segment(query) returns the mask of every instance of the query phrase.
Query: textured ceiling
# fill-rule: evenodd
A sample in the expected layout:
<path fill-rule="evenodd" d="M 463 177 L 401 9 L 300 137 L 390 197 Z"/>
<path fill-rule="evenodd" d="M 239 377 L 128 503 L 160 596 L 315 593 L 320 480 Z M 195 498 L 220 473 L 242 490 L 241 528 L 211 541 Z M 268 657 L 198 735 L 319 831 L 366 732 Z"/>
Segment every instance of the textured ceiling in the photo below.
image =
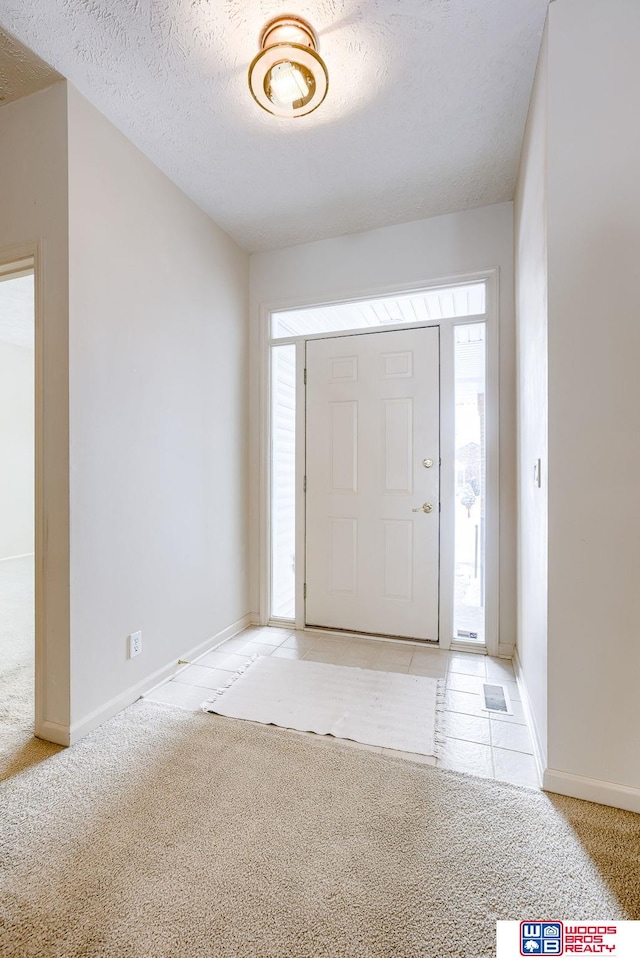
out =
<path fill-rule="evenodd" d="M 28 49 L 3 32 L 0 27 L 0 105 L 7 103 L 45 88 L 61 78 L 56 72 Z"/>
<path fill-rule="evenodd" d="M 91 0 L 0 0 L 0 24 L 62 73 L 247 250 L 273 248 L 511 199 L 528 103 L 548 0 L 293 0 Z M 330 78 L 329 96 L 318 111 L 304 119 L 278 119 L 261 111 L 249 94 L 245 76 L 264 22 L 278 12 L 294 12 L 308 18 L 317 29 Z"/>

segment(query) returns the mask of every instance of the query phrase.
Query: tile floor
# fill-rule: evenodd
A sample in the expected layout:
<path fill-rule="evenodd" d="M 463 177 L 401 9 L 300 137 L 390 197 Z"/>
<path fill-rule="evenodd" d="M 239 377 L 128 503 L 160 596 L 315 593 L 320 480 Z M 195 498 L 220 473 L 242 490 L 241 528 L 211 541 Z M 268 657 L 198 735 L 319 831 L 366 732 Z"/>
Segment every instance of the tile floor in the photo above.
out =
<path fill-rule="evenodd" d="M 511 662 L 470 653 L 450 652 L 396 642 L 336 637 L 318 633 L 294 632 L 283 629 L 254 627 L 246 630 L 182 669 L 168 682 L 147 694 L 146 699 L 194 710 L 198 710 L 207 696 L 206 690 L 218 688 L 255 653 L 446 679 L 445 708 L 443 719 L 444 742 L 438 759 L 348 742 L 351 746 L 404 757 L 411 760 L 486 777 L 539 788 L 530 741 Z M 481 710 L 481 683 L 488 679 L 505 684 L 511 699 L 513 715 L 489 715 Z"/>

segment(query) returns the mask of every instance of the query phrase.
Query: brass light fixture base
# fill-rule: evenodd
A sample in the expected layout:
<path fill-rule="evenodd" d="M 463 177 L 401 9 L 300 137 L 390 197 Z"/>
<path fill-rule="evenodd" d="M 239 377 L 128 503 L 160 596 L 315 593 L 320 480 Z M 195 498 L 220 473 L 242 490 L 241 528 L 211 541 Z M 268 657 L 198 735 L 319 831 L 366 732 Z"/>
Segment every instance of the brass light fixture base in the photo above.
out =
<path fill-rule="evenodd" d="M 325 64 L 317 52 L 318 40 L 315 30 L 306 20 L 293 14 L 283 14 L 267 22 L 261 31 L 260 38 L 261 49 L 250 65 L 248 79 L 250 89 L 255 100 L 266 111 L 277 116 L 299 117 L 312 112 L 324 101 L 328 88 L 328 74 Z"/>
<path fill-rule="evenodd" d="M 318 45 L 318 40 L 316 32 L 310 24 L 302 18 L 293 14 L 283 14 L 267 22 L 261 32 L 259 40 L 262 51 L 270 46 L 281 43 L 295 43 L 299 45 L 307 46 L 316 52 Z"/>

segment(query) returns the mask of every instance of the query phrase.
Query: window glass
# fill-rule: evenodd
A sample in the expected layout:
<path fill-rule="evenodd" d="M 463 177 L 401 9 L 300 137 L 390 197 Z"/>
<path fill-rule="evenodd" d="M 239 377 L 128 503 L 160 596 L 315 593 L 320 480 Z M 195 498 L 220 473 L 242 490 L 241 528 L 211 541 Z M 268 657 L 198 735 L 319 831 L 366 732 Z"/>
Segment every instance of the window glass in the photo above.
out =
<path fill-rule="evenodd" d="M 486 323 L 455 326 L 454 334 L 455 402 L 455 551 L 454 640 L 485 642 L 484 582 L 485 558 L 485 481 L 486 474 L 485 427 L 485 357 Z"/>
<path fill-rule="evenodd" d="M 280 618 L 295 619 L 295 398 L 296 392 L 295 371 L 296 345 L 274 346 L 271 350 L 272 365 L 271 430 L 272 453 L 271 458 L 271 616 Z"/>
<path fill-rule="evenodd" d="M 409 323 L 427 323 L 449 318 L 483 315 L 486 309 L 486 286 L 484 282 L 453 287 L 446 287 L 376 299 L 272 313 L 272 338 L 305 336 L 321 333 Z"/>

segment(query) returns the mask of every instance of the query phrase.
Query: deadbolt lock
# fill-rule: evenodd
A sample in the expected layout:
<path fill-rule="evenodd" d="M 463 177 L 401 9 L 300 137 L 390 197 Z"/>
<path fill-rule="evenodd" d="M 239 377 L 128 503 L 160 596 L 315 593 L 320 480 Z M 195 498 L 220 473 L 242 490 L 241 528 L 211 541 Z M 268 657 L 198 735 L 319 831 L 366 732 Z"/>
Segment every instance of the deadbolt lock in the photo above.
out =
<path fill-rule="evenodd" d="M 422 460 L 422 462 L 423 466 L 428 469 L 432 467 L 434 463 L 432 459 L 430 458 L 426 458 Z"/>

